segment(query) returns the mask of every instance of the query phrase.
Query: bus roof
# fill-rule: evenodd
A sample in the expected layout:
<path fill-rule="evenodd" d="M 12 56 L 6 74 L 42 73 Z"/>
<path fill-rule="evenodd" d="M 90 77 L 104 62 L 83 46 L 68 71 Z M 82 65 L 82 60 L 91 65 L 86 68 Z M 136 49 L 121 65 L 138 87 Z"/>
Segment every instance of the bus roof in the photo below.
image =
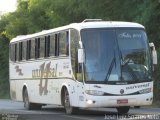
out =
<path fill-rule="evenodd" d="M 55 32 L 57 32 L 65 30 L 72 28 L 77 29 L 79 32 L 81 29 L 92 28 L 124 28 L 122 27 L 127 28 L 127 27 L 130 28 L 143 28 L 144 30 L 144 26 L 140 24 L 131 22 L 122 22 L 116 21 L 118 22 L 114 21 L 93 21 L 95 22 L 90 21 L 89 22 L 75 23 L 70 24 L 65 26 L 60 27 L 48 30 L 43 30 L 43 31 L 32 34 L 26 35 L 21 35 L 16 37 L 12 39 L 10 43 L 22 40 L 26 40 L 31 38 L 35 38 L 36 37 L 45 35 Z"/>

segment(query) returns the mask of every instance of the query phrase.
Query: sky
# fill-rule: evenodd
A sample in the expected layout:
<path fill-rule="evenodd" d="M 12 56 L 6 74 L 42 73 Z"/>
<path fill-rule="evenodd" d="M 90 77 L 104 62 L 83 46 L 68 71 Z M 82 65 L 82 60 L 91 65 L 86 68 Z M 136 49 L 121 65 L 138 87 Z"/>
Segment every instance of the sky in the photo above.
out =
<path fill-rule="evenodd" d="M 12 12 L 16 10 L 16 0 L 0 0 L 0 12 Z"/>

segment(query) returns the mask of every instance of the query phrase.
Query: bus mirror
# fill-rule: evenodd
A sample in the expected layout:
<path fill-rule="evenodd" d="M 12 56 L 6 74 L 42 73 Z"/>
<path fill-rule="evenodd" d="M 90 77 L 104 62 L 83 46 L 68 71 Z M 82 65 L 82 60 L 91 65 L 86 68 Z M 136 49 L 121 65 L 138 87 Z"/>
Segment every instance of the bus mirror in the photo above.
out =
<path fill-rule="evenodd" d="M 152 50 L 153 63 L 153 64 L 157 64 L 157 51 L 156 50 Z"/>
<path fill-rule="evenodd" d="M 149 43 L 149 45 L 152 49 L 152 54 L 153 64 L 157 64 L 157 52 L 155 48 L 154 43 Z"/>
<path fill-rule="evenodd" d="M 80 48 L 82 49 L 78 49 L 78 63 L 84 63 L 84 49 Z"/>
<path fill-rule="evenodd" d="M 82 41 L 79 41 L 80 48 L 83 48 L 83 44 Z"/>

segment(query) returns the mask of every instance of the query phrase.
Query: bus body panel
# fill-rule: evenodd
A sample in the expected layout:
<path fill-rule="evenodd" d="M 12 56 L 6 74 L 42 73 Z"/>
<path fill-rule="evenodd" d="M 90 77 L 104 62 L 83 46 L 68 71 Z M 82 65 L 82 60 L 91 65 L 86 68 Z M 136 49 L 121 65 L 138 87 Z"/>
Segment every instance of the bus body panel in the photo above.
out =
<path fill-rule="evenodd" d="M 81 94 L 81 96 L 79 96 L 79 102 L 79 106 L 84 107 L 101 107 L 126 106 L 138 106 L 151 105 L 153 100 L 153 82 L 149 82 L 145 83 L 141 83 L 126 85 L 116 85 L 116 88 L 115 85 L 93 84 L 85 84 L 85 89 L 81 90 L 86 94 Z M 89 90 L 102 91 L 106 93 L 106 95 L 99 96 L 93 95 L 89 95 L 84 92 L 87 90 Z M 145 89 L 151 90 L 147 93 L 138 93 L 138 91 L 147 90 Z M 89 104 L 87 101 L 89 100 L 94 101 L 92 104 Z M 123 88 L 124 92 L 122 95 L 120 92 Z M 122 100 L 122 103 L 118 103 L 117 103 L 120 99 L 120 101 Z M 124 101 L 123 100 L 127 100 L 126 103 L 123 103 Z M 98 88 L 94 86 L 98 86 L 100 88 Z M 83 100 L 81 98 L 82 98 L 83 96 Z"/>
<path fill-rule="evenodd" d="M 63 59 L 61 60 L 58 59 L 54 60 L 53 59 L 42 61 L 44 60 L 36 60 L 36 62 L 33 61 L 29 62 L 21 62 L 20 64 L 10 63 L 10 77 L 11 85 L 10 83 L 12 97 L 16 92 L 16 96 L 14 95 L 16 100 L 21 101 L 24 99 L 22 98 L 23 92 L 23 87 L 26 86 L 29 94 L 29 98 L 31 102 L 36 103 L 36 102 L 40 103 L 53 104 L 53 103 L 57 104 L 61 104 L 61 99 L 60 95 L 61 89 L 58 85 L 62 86 L 62 83 L 65 83 L 67 79 L 67 84 L 69 84 L 68 80 L 69 81 L 76 83 L 75 82 L 73 79 L 72 81 L 71 68 L 70 62 L 68 58 Z M 70 85 L 73 86 L 75 85 Z"/>
<path fill-rule="evenodd" d="M 131 95 L 126 97 L 127 96 L 121 96 L 119 97 L 115 96 L 109 97 L 111 96 L 101 96 L 91 97 L 87 97 L 86 101 L 85 102 L 81 102 L 81 104 L 79 104 L 79 107 L 89 108 L 90 107 L 112 107 L 127 106 L 143 106 L 150 105 L 152 104 L 153 94 L 154 93 L 147 93 L 149 94 L 140 95 L 142 96 L 138 95 L 132 96 Z M 129 101 L 127 103 L 123 103 L 119 104 L 118 103 L 117 104 L 118 100 L 125 100 Z M 87 100 L 92 100 L 96 103 L 92 104 L 87 103 Z"/>

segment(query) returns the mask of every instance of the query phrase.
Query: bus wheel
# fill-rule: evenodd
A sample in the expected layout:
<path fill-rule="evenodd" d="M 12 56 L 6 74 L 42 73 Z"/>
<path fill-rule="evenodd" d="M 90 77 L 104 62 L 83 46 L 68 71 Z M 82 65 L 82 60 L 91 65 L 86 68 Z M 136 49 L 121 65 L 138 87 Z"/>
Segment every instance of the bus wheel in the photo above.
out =
<path fill-rule="evenodd" d="M 117 107 L 118 114 L 124 114 L 128 113 L 128 112 L 130 108 L 131 107 L 125 106 L 123 107 Z"/>
<path fill-rule="evenodd" d="M 28 110 L 32 109 L 31 108 L 31 102 L 30 104 L 29 99 L 27 89 L 25 89 L 23 93 L 23 97 L 24 107 Z"/>
<path fill-rule="evenodd" d="M 66 114 L 76 114 L 78 110 L 78 108 L 76 107 L 72 107 L 70 104 L 70 100 L 68 91 L 65 89 L 64 92 L 64 107 L 66 111 Z"/>
<path fill-rule="evenodd" d="M 27 89 L 25 89 L 23 94 L 23 98 L 24 106 L 27 110 L 37 110 L 41 109 L 42 105 L 41 104 L 31 103 L 30 103 L 28 95 Z"/>

